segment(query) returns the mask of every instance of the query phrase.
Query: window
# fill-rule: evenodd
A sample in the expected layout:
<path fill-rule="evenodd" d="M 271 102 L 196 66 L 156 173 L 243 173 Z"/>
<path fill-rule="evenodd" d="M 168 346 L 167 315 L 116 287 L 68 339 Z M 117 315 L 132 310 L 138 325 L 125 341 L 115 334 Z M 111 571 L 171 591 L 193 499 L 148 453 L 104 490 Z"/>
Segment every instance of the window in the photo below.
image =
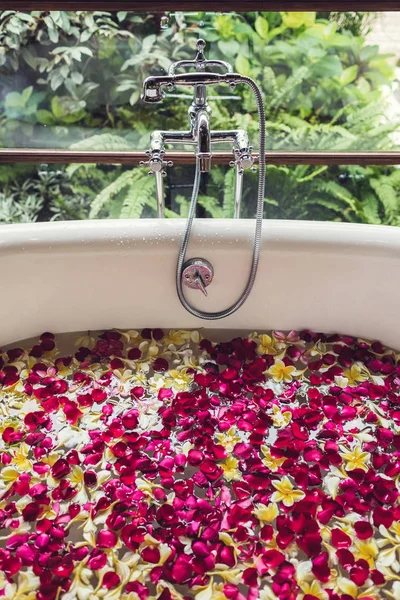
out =
<path fill-rule="evenodd" d="M 240 72 L 256 79 L 264 92 L 267 116 L 267 162 L 266 217 L 332 219 L 399 225 L 400 211 L 400 113 L 398 12 L 294 12 L 278 10 L 274 12 L 200 12 L 140 13 L 127 10 L 68 11 L 73 3 L 55 3 L 61 10 L 44 10 L 50 3 L 36 2 L 38 10 L 0 10 L 0 161 L 8 164 L 0 167 L 0 222 L 11 222 L 30 219 L 155 216 L 154 180 L 137 166 L 148 146 L 150 132 L 155 129 L 186 129 L 190 94 L 186 88 L 175 88 L 160 105 L 146 105 L 139 97 L 145 76 L 165 72 L 171 61 L 193 57 L 195 41 L 200 36 L 207 41 L 207 57 L 227 60 Z M 213 129 L 245 128 L 256 145 L 257 125 L 255 105 L 249 92 L 239 87 L 233 91 L 222 87 L 209 90 Z M 201 211 L 204 216 L 230 216 L 231 148 L 227 145 L 213 156 L 215 165 L 202 192 Z M 168 173 L 166 191 L 167 216 L 185 215 L 192 171 L 180 165 L 195 161 L 191 148 L 170 148 L 174 166 Z M 252 217 L 255 176 L 247 172 L 243 216 Z M 275 190 L 281 190 L 287 201 L 280 200 Z"/>

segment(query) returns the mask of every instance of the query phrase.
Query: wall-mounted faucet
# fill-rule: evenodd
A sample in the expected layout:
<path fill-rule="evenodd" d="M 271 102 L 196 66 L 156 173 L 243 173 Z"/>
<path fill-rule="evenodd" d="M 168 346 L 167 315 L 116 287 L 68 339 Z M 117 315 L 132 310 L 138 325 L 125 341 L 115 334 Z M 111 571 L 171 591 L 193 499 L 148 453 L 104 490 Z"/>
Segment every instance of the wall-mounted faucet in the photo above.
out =
<path fill-rule="evenodd" d="M 189 118 L 189 131 L 155 131 L 151 134 L 150 143 L 150 150 L 147 151 L 148 161 L 140 163 L 149 167 L 149 173 L 156 175 L 158 217 L 164 217 L 165 207 L 163 184 L 163 178 L 165 174 L 165 168 L 173 164 L 164 160 L 165 150 L 165 144 L 194 144 L 197 162 L 201 173 L 207 172 L 211 169 L 212 161 L 212 147 L 214 143 L 233 142 L 233 159 L 231 165 L 236 169 L 234 217 L 239 219 L 243 182 L 243 171 L 253 166 L 252 148 L 249 144 L 248 136 L 246 130 L 231 130 L 211 131 L 210 126 L 211 109 L 207 101 L 206 89 L 209 84 L 227 83 L 233 88 L 240 80 L 240 76 L 232 72 L 232 67 L 228 62 L 217 60 L 206 60 L 204 55 L 205 41 L 200 38 L 197 42 L 197 53 L 194 60 L 182 60 L 172 64 L 166 76 L 153 76 L 145 79 L 142 97 L 144 101 L 151 103 L 157 103 L 162 101 L 165 95 L 165 89 L 172 90 L 175 85 L 184 86 L 190 86 L 194 88 L 194 95 L 192 103 L 188 110 Z M 222 69 L 222 73 L 208 72 L 208 67 L 217 67 Z M 192 68 L 195 72 L 176 73 L 181 68 Z"/>

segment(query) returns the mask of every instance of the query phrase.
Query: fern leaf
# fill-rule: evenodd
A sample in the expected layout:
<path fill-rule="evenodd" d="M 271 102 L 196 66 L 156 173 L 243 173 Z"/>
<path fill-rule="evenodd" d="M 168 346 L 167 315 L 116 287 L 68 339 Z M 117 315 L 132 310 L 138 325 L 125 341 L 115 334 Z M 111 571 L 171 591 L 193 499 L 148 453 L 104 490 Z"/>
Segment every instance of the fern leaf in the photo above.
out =
<path fill-rule="evenodd" d="M 316 169 L 315 169 L 308 175 L 297 179 L 298 182 L 301 183 L 312 180 L 313 179 L 328 169 L 328 166 L 323 166 Z"/>
<path fill-rule="evenodd" d="M 82 169 L 86 169 L 92 167 L 96 168 L 96 165 L 83 163 L 70 163 L 66 168 L 66 172 L 71 178 L 78 170 Z"/>
<path fill-rule="evenodd" d="M 91 205 L 89 217 L 93 219 L 97 217 L 104 206 L 113 199 L 116 195 L 127 187 L 131 185 L 134 174 L 133 170 L 129 171 L 126 171 L 120 175 L 117 179 L 99 193 L 94 200 Z"/>
<path fill-rule="evenodd" d="M 213 183 L 217 186 L 223 186 L 224 182 L 225 174 L 224 169 L 220 167 L 214 167 L 210 172 L 211 179 Z"/>
<path fill-rule="evenodd" d="M 356 200 L 348 190 L 344 187 L 334 181 L 322 181 L 316 183 L 316 189 L 327 194 L 327 195 L 337 199 L 341 200 L 349 206 L 352 210 L 356 210 Z"/>
<path fill-rule="evenodd" d="M 323 207 L 340 214 L 343 215 L 343 207 L 338 204 L 339 203 L 332 201 L 334 200 L 330 200 L 319 198 L 314 198 L 316 199 L 305 200 L 304 203 L 306 205 L 312 205 L 320 207 Z"/>
<path fill-rule="evenodd" d="M 188 199 L 181 195 L 178 195 L 175 200 L 179 206 L 179 215 L 177 215 L 181 218 L 187 218 L 189 212 L 190 202 Z"/>
<path fill-rule="evenodd" d="M 201 195 L 198 199 L 198 203 L 207 211 L 212 218 L 223 218 L 223 210 L 219 204 L 217 198 L 209 196 Z"/>
<path fill-rule="evenodd" d="M 287 79 L 282 86 L 278 88 L 269 103 L 272 108 L 276 109 L 281 107 L 283 103 L 287 104 L 290 99 L 295 95 L 298 85 L 307 77 L 309 73 L 309 69 L 305 66 L 301 66 L 289 77 Z"/>
<path fill-rule="evenodd" d="M 371 224 L 380 224 L 381 220 L 379 216 L 379 203 L 377 198 L 374 194 L 370 193 L 363 197 L 362 203 L 363 209 L 367 222 Z"/>
<path fill-rule="evenodd" d="M 180 215 L 174 211 L 170 209 L 166 208 L 165 209 L 165 216 L 168 218 L 180 218 Z"/>
<path fill-rule="evenodd" d="M 70 148 L 75 150 L 98 151 L 119 151 L 133 149 L 126 139 L 118 135 L 107 133 L 95 135 L 71 145 Z"/>
<path fill-rule="evenodd" d="M 378 179 L 370 179 L 370 185 L 374 190 L 382 204 L 386 215 L 390 218 L 394 218 L 398 210 L 400 202 L 400 195 L 398 192 L 388 179 L 388 177 L 382 177 Z"/>
<path fill-rule="evenodd" d="M 400 168 L 396 168 L 387 178 L 392 186 L 396 188 L 400 188 Z"/>
<path fill-rule="evenodd" d="M 155 209 L 156 208 L 155 185 L 155 177 L 149 177 L 146 172 L 140 179 L 134 180 L 132 184 L 129 187 L 123 202 L 120 218 L 128 218 L 132 219 L 141 217 L 145 205 L 150 206 Z"/>

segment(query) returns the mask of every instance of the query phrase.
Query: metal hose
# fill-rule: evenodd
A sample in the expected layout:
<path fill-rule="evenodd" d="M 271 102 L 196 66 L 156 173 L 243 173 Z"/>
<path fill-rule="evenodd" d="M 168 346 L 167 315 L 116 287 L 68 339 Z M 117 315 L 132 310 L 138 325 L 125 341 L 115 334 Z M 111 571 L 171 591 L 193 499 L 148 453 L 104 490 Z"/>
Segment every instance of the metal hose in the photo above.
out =
<path fill-rule="evenodd" d="M 252 262 L 249 277 L 243 292 L 236 302 L 226 309 L 216 312 L 206 312 L 192 307 L 186 299 L 183 291 L 182 276 L 182 271 L 187 249 L 189 243 L 192 226 L 195 215 L 200 185 L 201 175 L 198 161 L 197 160 L 191 202 L 185 232 L 181 244 L 179 252 L 176 273 L 176 287 L 179 300 L 186 310 L 196 317 L 207 320 L 217 320 L 228 316 L 234 313 L 244 304 L 251 292 L 255 281 L 260 256 L 265 184 L 265 113 L 264 104 L 261 92 L 255 81 L 248 77 L 235 75 L 236 81 L 246 83 L 253 91 L 257 101 L 259 125 L 259 175 L 256 220 Z"/>

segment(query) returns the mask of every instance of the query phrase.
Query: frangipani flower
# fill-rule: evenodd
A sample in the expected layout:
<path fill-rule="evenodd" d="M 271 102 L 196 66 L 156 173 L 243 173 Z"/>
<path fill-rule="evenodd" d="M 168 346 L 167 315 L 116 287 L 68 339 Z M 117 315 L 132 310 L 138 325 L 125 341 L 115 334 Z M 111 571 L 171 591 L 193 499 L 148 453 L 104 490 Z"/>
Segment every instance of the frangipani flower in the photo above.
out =
<path fill-rule="evenodd" d="M 379 554 L 379 549 L 377 543 L 373 538 L 369 540 L 355 540 L 355 551 L 354 553 L 357 560 L 362 559 L 368 562 L 370 568 L 375 569 L 375 560 Z"/>
<path fill-rule="evenodd" d="M 139 332 L 108 331 L 81 341 L 70 356 L 59 356 L 53 334 L 45 333 L 33 348 L 12 348 L 0 353 L 0 522 L 2 545 L 0 552 L 0 595 L 7 600 L 153 600 L 330 600 L 400 600 L 400 355 L 377 343 L 351 337 L 303 332 L 252 334 L 219 344 L 200 338 L 199 332 L 146 329 Z"/>
<path fill-rule="evenodd" d="M 288 477 L 284 476 L 280 481 L 272 481 L 272 485 L 277 491 L 274 492 L 271 497 L 271 502 L 275 502 L 277 503 L 282 502 L 285 506 L 290 507 L 296 502 L 302 500 L 305 496 L 304 492 L 300 490 L 294 488 Z"/>
<path fill-rule="evenodd" d="M 258 520 L 263 522 L 272 523 L 277 516 L 278 516 L 279 512 L 277 505 L 273 501 L 267 506 L 264 504 L 258 504 L 255 510 L 253 510 L 253 514 L 256 516 Z"/>
<path fill-rule="evenodd" d="M 271 455 L 270 447 L 264 445 L 260 447 L 263 455 L 262 461 L 265 466 L 273 472 L 277 472 L 279 468 L 285 461 L 284 457 L 280 458 L 276 458 Z"/>
<path fill-rule="evenodd" d="M 187 369 L 183 368 L 184 369 L 173 369 L 168 372 L 168 379 L 171 383 L 172 389 L 177 392 L 187 390 L 193 380 L 193 373 L 189 373 Z"/>
<path fill-rule="evenodd" d="M 368 379 L 369 373 L 367 369 L 363 367 L 356 363 L 352 365 L 350 369 L 344 369 L 343 372 L 344 377 L 346 377 L 348 381 L 348 385 L 353 386 Z"/>
<path fill-rule="evenodd" d="M 296 566 L 296 580 L 298 585 L 305 597 L 308 595 L 312 596 L 320 600 L 329 600 L 329 597 L 323 588 L 321 584 L 315 577 L 312 571 L 312 561 L 301 561 Z"/>
<path fill-rule="evenodd" d="M 30 447 L 26 443 L 22 443 L 15 452 L 12 460 L 12 464 L 16 467 L 22 472 L 27 472 L 31 471 L 32 467 L 32 462 L 27 458 L 30 452 Z"/>
<path fill-rule="evenodd" d="M 320 583 L 315 578 L 311 583 L 303 582 L 300 586 L 304 596 L 310 595 L 313 599 L 315 598 L 319 600 L 329 600 L 329 597 L 326 591 L 322 587 Z"/>
<path fill-rule="evenodd" d="M 258 340 L 258 345 L 257 350 L 260 355 L 267 354 L 275 355 L 279 353 L 279 347 L 277 339 L 273 336 L 265 334 L 258 336 L 257 342 Z"/>
<path fill-rule="evenodd" d="M 291 382 L 294 374 L 296 374 L 296 368 L 291 365 L 286 365 L 281 359 L 277 359 L 274 364 L 270 368 L 268 372 L 273 378 L 277 382 Z"/>
<path fill-rule="evenodd" d="M 281 412 L 280 408 L 274 404 L 273 407 L 273 415 L 271 416 L 274 426 L 278 428 L 285 427 L 290 421 L 292 417 L 291 411 L 287 411 Z"/>
<path fill-rule="evenodd" d="M 225 462 L 221 463 L 221 466 L 224 472 L 224 477 L 227 481 L 240 480 L 242 476 L 240 471 L 238 468 L 239 464 L 238 460 L 233 457 L 228 457 Z"/>
<path fill-rule="evenodd" d="M 339 577 L 337 581 L 337 587 L 338 591 L 345 595 L 349 596 L 355 600 L 379 600 L 379 596 L 374 588 L 360 590 L 356 584 L 352 581 L 344 577 Z"/>
<path fill-rule="evenodd" d="M 182 346 L 186 342 L 190 340 L 197 344 L 201 339 L 198 331 L 182 330 L 170 330 L 168 334 L 164 337 L 164 342 L 167 347 L 171 345 L 175 346 Z"/>
<path fill-rule="evenodd" d="M 215 437 L 219 444 L 221 444 L 225 449 L 227 453 L 231 453 L 236 445 L 242 441 L 242 438 L 238 435 L 236 427 L 232 425 L 226 433 L 215 433 Z"/>
<path fill-rule="evenodd" d="M 351 451 L 347 451 L 344 449 L 340 454 L 342 459 L 346 461 L 346 470 L 351 471 L 359 469 L 366 471 L 368 470 L 368 463 L 370 459 L 370 454 L 367 452 L 363 452 L 360 445 L 356 445 Z"/>

